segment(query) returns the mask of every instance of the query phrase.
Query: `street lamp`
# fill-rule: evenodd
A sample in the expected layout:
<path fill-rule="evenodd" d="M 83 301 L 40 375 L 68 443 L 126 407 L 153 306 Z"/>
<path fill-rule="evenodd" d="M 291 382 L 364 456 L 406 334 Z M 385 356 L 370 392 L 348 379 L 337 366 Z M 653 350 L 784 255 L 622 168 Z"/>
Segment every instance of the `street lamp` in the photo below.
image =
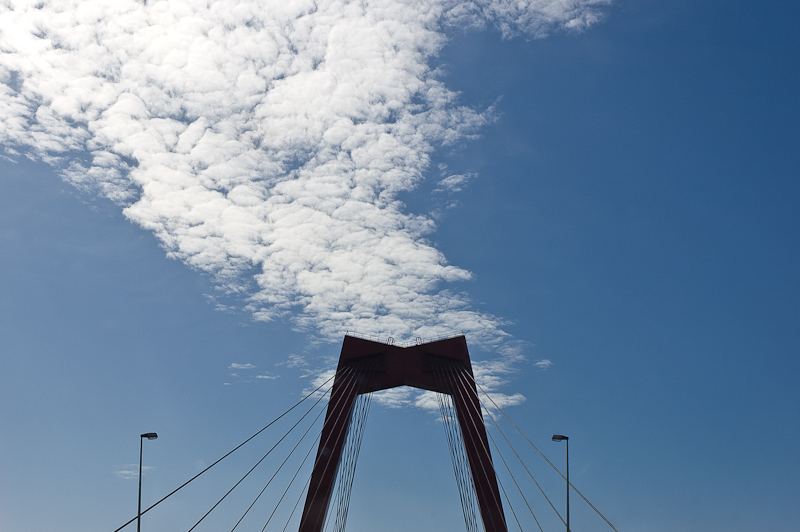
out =
<path fill-rule="evenodd" d="M 139 474 L 139 482 L 138 503 L 137 526 L 137 532 L 140 532 L 141 504 L 142 480 L 142 457 L 143 441 L 145 438 L 149 440 L 154 440 L 158 437 L 157 433 L 145 433 L 140 435 L 140 451 Z"/>
<path fill-rule="evenodd" d="M 566 441 L 566 480 L 567 484 L 566 503 L 566 526 L 567 532 L 570 532 L 570 528 L 569 523 L 570 523 L 569 502 L 570 485 L 569 480 L 569 449 L 568 445 L 569 439 L 567 436 L 561 435 L 552 435 L 552 441 L 557 442 Z"/>

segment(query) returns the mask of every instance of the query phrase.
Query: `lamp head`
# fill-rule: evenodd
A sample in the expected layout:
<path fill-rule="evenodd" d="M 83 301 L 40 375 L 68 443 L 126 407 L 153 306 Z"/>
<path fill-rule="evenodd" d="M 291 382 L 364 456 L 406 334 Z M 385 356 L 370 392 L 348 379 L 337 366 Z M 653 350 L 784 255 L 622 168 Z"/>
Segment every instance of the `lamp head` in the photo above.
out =
<path fill-rule="evenodd" d="M 566 440 L 570 439 L 566 436 L 557 434 L 552 436 L 552 441 L 557 442 L 561 442 L 562 440 Z"/>
<path fill-rule="evenodd" d="M 142 438 L 147 438 L 148 440 L 152 440 L 157 439 L 158 436 L 157 433 L 146 433 L 139 436 Z"/>

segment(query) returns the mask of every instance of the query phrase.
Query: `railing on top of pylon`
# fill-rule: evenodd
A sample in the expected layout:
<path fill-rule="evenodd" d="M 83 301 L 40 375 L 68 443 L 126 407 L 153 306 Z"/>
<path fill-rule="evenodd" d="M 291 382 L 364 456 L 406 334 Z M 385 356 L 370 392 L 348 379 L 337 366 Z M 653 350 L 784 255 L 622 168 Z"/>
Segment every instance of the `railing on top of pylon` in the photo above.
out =
<path fill-rule="evenodd" d="M 409 347 L 457 337 L 464 336 L 463 331 L 431 337 L 416 337 L 412 340 L 403 342 L 398 342 L 392 337 L 383 338 L 347 330 L 344 335 L 362 339 L 383 343 L 387 345 L 392 345 L 400 347 Z"/>

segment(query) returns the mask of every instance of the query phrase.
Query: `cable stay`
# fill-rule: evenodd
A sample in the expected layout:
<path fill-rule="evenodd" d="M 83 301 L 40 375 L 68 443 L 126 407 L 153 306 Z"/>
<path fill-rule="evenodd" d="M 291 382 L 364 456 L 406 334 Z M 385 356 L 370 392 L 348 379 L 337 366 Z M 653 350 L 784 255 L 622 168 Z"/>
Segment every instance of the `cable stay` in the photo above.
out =
<path fill-rule="evenodd" d="M 311 481 L 311 475 L 310 473 L 294 505 L 285 525 L 284 524 L 283 532 L 286 530 L 299 504 L 302 499 L 302 497 Z"/>
<path fill-rule="evenodd" d="M 540 531 L 543 532 L 542 528 L 531 507 L 524 495 L 521 489 L 509 467 L 498 446 L 490 432 L 487 431 L 489 438 L 507 470 L 519 493 L 529 510 Z M 556 514 L 561 518 L 560 514 L 556 510 Z M 503 492 L 505 495 L 505 491 L 503 488 Z M 506 494 L 506 498 L 508 501 L 508 497 Z M 502 489 L 502 482 L 501 487 Z"/>
<path fill-rule="evenodd" d="M 498 476 L 498 483 L 508 506 L 511 511 L 517 525 L 518 529 L 522 532 L 522 527 L 517 516 L 515 511 L 505 490 L 504 486 L 500 478 Z M 541 528 L 539 527 L 541 532 Z M 538 526 L 538 520 L 537 523 Z"/>
<path fill-rule="evenodd" d="M 501 429 L 482 400 L 479 401 L 494 424 L 500 433 L 528 474 L 563 524 L 566 526 L 566 522 L 558 511 L 533 475 L 523 461 Z M 505 461 L 503 458 L 498 448 L 498 452 L 505 465 Z M 538 525 L 538 521 L 534 515 L 534 518 Z M 494 443 L 494 440 L 489 433 L 490 437 Z M 523 498 L 527 505 L 527 499 L 526 501 L 523 495 Z M 496 443 L 494 448 L 497 448 Z M 513 480 L 513 475 L 511 475 Z"/>
<path fill-rule="evenodd" d="M 286 439 L 290 434 L 330 392 L 330 388 L 319 394 L 316 401 L 260 459 L 187 531 L 191 532 L 217 508 L 224 499 L 228 497 L 263 461 L 266 457 L 272 453 L 282 441 Z M 274 479 L 315 425 L 325 409 L 321 409 L 314 418 L 298 441 L 292 448 L 262 489 L 234 525 L 230 532 L 232 532 L 238 527 L 257 502 Z M 281 503 L 290 489 L 317 443 L 322 433 L 320 430 L 291 479 L 287 487 L 263 527 L 262 532 L 272 519 Z M 355 372 L 350 368 L 345 368 L 338 374 L 340 382 L 344 381 L 348 387 L 352 387 L 356 381 L 353 377 Z M 306 397 L 307 398 L 319 391 L 321 386 Z M 326 383 L 332 380 L 328 379 Z"/>
<path fill-rule="evenodd" d="M 333 523 L 334 532 L 343 532 L 345 527 L 349 509 L 349 504 L 356 467 L 367 418 L 371 404 L 372 393 L 358 395 L 353 406 L 341 460 L 334 489 L 336 496 L 336 506 L 335 519 L 331 522 L 332 513 L 328 511 L 322 531 L 327 528 L 329 523 Z M 373 377 L 377 367 L 373 364 L 366 369 L 362 368 L 362 374 Z"/>
<path fill-rule="evenodd" d="M 460 428 L 452 397 L 446 394 L 437 393 L 437 398 L 454 470 L 467 532 L 478 532 L 480 527 L 476 518 L 477 501 L 474 490 L 474 484 L 464 446 L 463 434 Z M 441 368 L 436 368 L 435 374 L 440 388 L 444 379 Z"/>
<path fill-rule="evenodd" d="M 302 442 L 311 429 L 316 423 L 324 410 L 320 410 L 320 411 L 297 443 L 291 450 L 287 456 L 280 465 L 275 472 L 270 478 L 262 489 L 231 530 L 231 532 L 234 532 L 239 525 L 272 482 L 292 455 Z M 317 435 L 312 443 L 312 450 L 320 435 Z"/>
<path fill-rule="evenodd" d="M 308 457 L 313 450 L 322 433 L 320 432 L 295 473 L 277 503 L 262 529 L 263 532 L 271 521 L 306 461 Z M 363 433 L 364 422 L 371 397 L 371 393 L 367 397 L 353 411 L 352 416 L 357 418 L 357 447 L 360 447 L 361 436 Z M 311 473 L 310 473 L 301 491 L 283 528 L 284 532 L 290 523 L 293 516 L 311 480 Z M 346 517 L 346 505 L 349 504 L 349 490 L 344 503 L 339 503 L 344 512 L 342 517 L 342 511 L 337 511 L 340 515 L 341 529 L 343 530 Z M 350 377 L 346 383 L 347 390 L 351 392 L 356 383 L 355 372 L 352 372 L 347 376 Z M 355 465 L 355 460 L 358 451 L 347 453 L 353 457 L 352 462 L 352 470 L 354 473 Z M 327 445 L 332 435 L 329 435 L 320 447 L 324 448 Z M 352 472 L 349 475 L 349 484 L 352 485 Z M 348 434 L 348 441 L 353 440 Z M 349 468 L 343 468 L 343 472 Z M 346 394 L 339 396 L 343 398 Z M 340 419 L 338 415 L 336 421 Z M 362 405 L 366 404 L 366 408 Z"/>
<path fill-rule="evenodd" d="M 237 487 L 264 461 L 272 452 L 302 421 L 319 403 L 327 394 L 329 392 L 327 391 L 320 395 L 316 401 L 291 428 L 257 461 L 255 465 L 228 490 L 187 532 L 191 532 Z"/>
<path fill-rule="evenodd" d="M 319 386 L 296 403 L 291 407 L 251 436 L 201 471 L 150 506 L 142 511 L 140 515 L 144 515 L 199 477 L 253 439 L 285 416 L 331 381 L 336 376 L 333 375 Z M 112 532 L 118 532 L 130 524 L 137 520 L 137 516 L 135 516 Z"/>
<path fill-rule="evenodd" d="M 233 532 L 250 511 L 263 494 L 267 488 L 275 478 L 294 452 L 299 446 L 316 423 L 325 410 L 321 409 L 295 446 L 291 450 L 288 455 L 283 461 L 268 481 L 231 530 Z M 330 392 L 329 388 L 319 398 L 312 408 L 318 404 L 322 398 Z M 320 435 L 317 436 L 312 444 L 312 450 L 314 445 L 319 438 Z M 288 431 L 290 432 L 294 427 Z"/>
<path fill-rule="evenodd" d="M 480 384 L 470 375 L 466 372 L 463 372 L 463 375 L 476 385 L 484 395 L 493 405 L 519 433 L 556 472 L 566 481 L 566 477 L 561 472 L 520 429 L 497 404 Z M 571 481 L 569 485 L 615 532 L 618 532 L 614 525 L 577 489 Z M 495 421 L 494 423 L 505 439 L 505 435 L 504 435 Z M 517 457 L 526 469 L 527 471 L 527 468 L 517 454 Z M 507 438 L 506 441 L 513 450 L 514 450 Z M 530 471 L 528 471 L 528 472 L 530 476 Z M 532 474 L 531 477 L 533 479 Z"/>
<path fill-rule="evenodd" d="M 467 400 L 468 393 L 465 387 L 455 379 L 455 371 L 451 370 L 444 372 L 447 382 L 453 393 L 457 393 L 464 404 L 471 405 L 474 410 L 480 415 L 480 408 L 478 404 Z M 491 472 L 486 470 L 482 462 L 481 465 L 481 470 L 477 472 L 473 471 L 473 474 L 482 473 L 485 478 L 497 477 L 493 463 L 489 460 L 489 465 L 491 468 Z M 472 429 L 466 432 L 470 434 L 476 434 L 478 431 L 475 425 L 476 421 L 471 415 L 469 418 L 473 424 Z M 484 441 L 478 438 L 478 442 L 483 449 L 487 456 L 491 455 Z M 492 497 L 495 503 L 498 507 L 503 508 L 500 501 L 492 492 Z M 469 443 L 476 445 L 472 439 Z"/>
<path fill-rule="evenodd" d="M 312 405 L 281 436 L 187 531 L 192 532 L 262 464 L 292 433 L 301 434 L 282 459 L 274 458 L 277 467 L 249 503 L 229 532 L 235 532 L 252 512 L 281 472 L 287 478 L 293 467 L 286 467 L 303 443 L 316 433 L 312 442 L 262 526 L 262 532 L 272 523 L 287 531 L 304 496 L 307 504 L 299 523 L 300 529 L 309 528 L 319 532 L 345 532 L 355 473 L 371 404 L 374 377 L 383 378 L 385 368 L 376 357 L 340 366 L 337 372 L 280 415 L 204 469 L 141 512 L 145 514 L 182 489 L 313 397 Z M 493 435 L 485 427 L 490 420 L 561 522 L 565 521 L 501 427 L 495 410 L 500 413 L 557 473 L 566 480 L 560 471 L 518 427 L 472 375 L 467 357 L 465 365 L 452 358 L 426 358 L 429 365 L 426 389 L 435 390 L 444 433 L 446 438 L 463 515 L 466 532 L 508 530 L 502 501 L 510 510 L 519 532 L 524 530 L 519 518 L 528 519 L 514 508 L 511 498 L 497 472 L 490 448 L 494 449 L 540 532 L 543 527 Z M 297 481 L 313 450 L 317 449 L 316 459 L 291 509 L 279 510 Z M 570 487 L 616 532 L 617 528 L 570 482 Z M 112 532 L 119 532 L 134 521 L 134 517 Z M 329 449 L 335 449 L 338 458 L 331 460 Z M 326 413 L 322 426 L 316 431 L 322 413 Z M 311 420 L 305 428 L 297 430 L 306 419 Z"/>
<path fill-rule="evenodd" d="M 349 393 L 353 391 L 358 381 L 356 371 L 351 371 L 345 375 L 346 379 L 344 385 L 346 393 L 340 395 L 339 399 L 335 405 L 329 405 L 329 411 L 337 411 L 340 402 Z M 264 531 L 291 487 L 300 469 L 298 469 L 270 515 L 262 530 Z M 294 514 L 303 494 L 311 480 L 311 476 L 313 473 L 313 468 L 295 504 L 284 528 L 285 530 Z M 343 412 L 340 410 L 335 419 L 327 418 L 324 425 L 331 423 L 337 426 Z M 321 443 L 319 449 L 324 449 L 335 435 L 329 434 L 325 441 Z M 314 447 L 313 444 L 300 467 L 304 464 Z M 319 453 L 314 465 L 319 461 Z"/>
<path fill-rule="evenodd" d="M 337 494 L 336 517 L 333 532 L 343 532 L 347 518 L 357 460 L 360 450 L 367 418 L 371 403 L 372 393 L 360 395 L 357 399 L 352 414 L 344 451 L 344 459 L 339 468 L 336 490 Z"/>
<path fill-rule="evenodd" d="M 452 394 L 458 394 L 459 398 L 463 404 L 472 405 L 476 412 L 480 413 L 474 402 L 465 399 L 468 395 L 467 391 L 454 377 L 453 366 L 444 366 L 437 369 L 436 373 L 447 385 Z M 483 484 L 470 481 L 464 498 L 468 505 L 470 499 L 474 499 L 474 486 L 479 486 Z M 491 477 L 497 478 L 493 465 L 490 460 L 491 472 L 487 471 L 481 462 L 481 471 L 472 471 L 472 474 L 478 474 L 482 473 L 487 479 Z M 463 438 L 464 431 L 458 427 L 458 421 L 451 415 L 445 416 L 452 420 L 454 425 L 459 428 L 458 434 Z M 485 443 L 479 439 L 480 445 L 489 457 L 488 450 Z M 500 501 L 492 494 L 495 504 L 502 508 Z M 448 396 L 443 401 L 448 402 L 452 402 L 452 397 Z M 471 430 L 466 432 L 474 435 L 477 431 Z M 475 423 L 474 417 L 468 416 L 473 424 Z M 465 505 L 465 516 L 469 511 Z M 467 522 L 467 527 L 469 531 L 471 524 Z M 466 443 L 462 438 L 460 442 Z M 471 438 L 470 443 L 475 444 Z M 468 473 L 471 470 L 467 468 Z M 473 429 L 477 428 L 473 425 Z"/>
<path fill-rule="evenodd" d="M 436 393 L 450 454 L 455 475 L 466 526 L 467 532 L 478 532 L 478 526 L 476 518 L 476 503 L 472 479 L 467 462 L 466 453 L 463 446 L 463 441 L 450 395 Z"/>
<path fill-rule="evenodd" d="M 295 472 L 286 488 L 279 499 L 275 507 L 266 522 L 262 528 L 262 532 L 264 531 L 269 523 L 272 519 L 281 503 L 290 489 L 301 470 L 311 453 L 314 449 L 318 440 L 321 435 L 321 432 L 315 439 Z M 292 513 L 293 515 L 294 509 Z"/>

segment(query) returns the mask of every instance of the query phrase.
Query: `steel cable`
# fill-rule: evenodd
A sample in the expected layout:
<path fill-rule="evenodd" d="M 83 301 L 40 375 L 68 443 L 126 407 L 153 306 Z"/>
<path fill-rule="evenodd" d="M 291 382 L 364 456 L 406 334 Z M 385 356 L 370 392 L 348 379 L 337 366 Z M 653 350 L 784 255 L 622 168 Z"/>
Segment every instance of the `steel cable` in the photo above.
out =
<path fill-rule="evenodd" d="M 456 439 L 455 430 L 453 426 L 457 424 L 450 409 L 449 396 L 442 394 L 437 394 L 437 398 L 439 402 L 440 410 L 451 456 L 451 460 L 453 465 L 465 520 L 465 524 L 468 531 L 477 532 L 477 524 L 475 518 L 474 505 L 473 501 L 475 497 L 470 497 L 474 491 L 467 489 L 467 480 L 471 483 L 472 478 L 466 479 L 469 474 L 467 468 L 465 473 L 463 444 L 459 445 L 460 441 Z"/>
<path fill-rule="evenodd" d="M 308 458 L 313 450 L 317 442 L 321 436 L 321 431 L 320 433 L 313 442 L 309 450 L 304 457 L 304 458 L 289 483 L 288 487 L 284 491 L 275 507 L 269 517 L 267 521 L 262 529 L 262 532 L 266 529 L 266 527 L 274 515 L 285 496 L 288 492 L 297 476 Z"/>
<path fill-rule="evenodd" d="M 250 511 L 255 504 L 260 498 L 264 492 L 290 458 L 294 452 L 302 442 L 311 429 L 315 425 L 319 418 L 325 411 L 324 408 L 320 411 L 304 433 L 275 472 L 250 505 L 231 530 L 231 532 L 234 532 L 237 527 Z M 330 390 L 329 388 L 323 395 L 327 394 Z"/>
<path fill-rule="evenodd" d="M 454 410 L 451 396 L 443 393 L 437 393 L 437 397 L 453 466 L 465 521 L 468 532 L 478 532 L 477 523 L 475 515 L 475 509 L 476 503 L 474 495 L 474 486 L 466 459 L 462 436 L 458 427 L 457 416 Z M 433 372 L 439 389 L 444 389 L 438 365 Z"/>
<path fill-rule="evenodd" d="M 352 384 L 357 387 L 357 378 L 358 370 L 353 370 Z M 329 460 L 320 474 L 323 478 L 331 463 Z M 343 412 L 339 412 L 332 426 L 336 426 L 341 418 Z M 337 433 L 336 438 L 340 437 L 342 430 L 346 430 L 349 429 L 349 423 L 347 427 L 341 427 Z M 327 446 L 330 439 L 334 436 L 332 432 L 323 444 Z M 348 390 L 346 394 L 343 392 L 341 396 L 342 400 L 349 395 L 352 390 Z M 319 484 L 314 492 L 313 497 L 317 496 L 319 489 Z M 351 410 L 347 412 L 346 416 L 350 416 L 352 412 L 352 407 Z M 318 458 L 313 465 L 315 469 L 318 462 Z M 301 528 L 303 523 L 306 516 L 304 518 L 301 522 Z M 328 420 L 326 418 L 326 425 Z M 312 476 L 313 474 L 313 468 L 312 470 Z M 336 467 L 338 467 L 337 463 Z M 324 432 L 324 425 L 323 430 Z"/>
<path fill-rule="evenodd" d="M 302 489 L 299 496 L 294 505 L 286 524 L 283 529 L 283 532 L 285 531 L 295 512 L 299 503 L 302 498 L 303 494 L 310 483 L 313 472 L 312 471 Z"/>
<path fill-rule="evenodd" d="M 494 401 L 477 381 L 471 376 L 468 377 L 475 383 L 492 403 L 514 427 L 528 442 L 547 462 L 566 482 L 566 478 L 559 470 L 532 442 Z M 570 482 L 569 485 L 615 532 L 618 532 L 616 528 L 610 522 L 578 489 Z"/>
<path fill-rule="evenodd" d="M 485 408 L 488 415 L 498 429 L 501 434 L 518 459 L 525 469 L 553 510 L 562 522 L 564 524 L 566 524 L 563 518 L 544 491 L 527 467 L 508 439 L 500 428 L 496 421 L 481 400 L 481 404 Z"/>
<path fill-rule="evenodd" d="M 357 460 L 365 427 L 366 420 L 371 402 L 372 394 L 359 394 L 356 398 L 344 444 L 343 456 L 340 460 L 340 464 L 334 489 L 336 496 L 336 518 L 334 522 L 334 530 L 343 531 L 347 517 L 350 498 Z M 370 369 L 363 368 L 367 364 L 362 364 L 362 371 L 369 374 L 366 380 L 370 383 L 377 369 L 377 362 L 373 360 Z M 327 528 L 331 514 L 328 510 L 322 530 Z"/>
<path fill-rule="evenodd" d="M 504 496 L 509 507 L 520 531 L 522 532 L 522 528 L 518 518 L 509 498 L 506 492 L 503 483 L 498 476 L 497 480 L 503 495 Z M 540 532 L 543 532 L 540 527 Z M 538 526 L 538 520 L 537 523 Z"/>
<path fill-rule="evenodd" d="M 221 497 L 189 530 L 188 532 L 192 532 L 226 497 L 259 466 L 263 461 L 302 421 L 317 405 L 325 396 L 328 392 L 324 392 L 316 401 L 303 415 L 258 461 L 254 466 Z"/>
<path fill-rule="evenodd" d="M 466 391 L 466 385 L 459 386 L 457 382 L 451 381 L 451 388 L 458 392 L 461 397 L 462 402 L 468 407 L 470 403 L 464 398 L 464 394 L 462 394 L 462 389 Z M 488 447 L 480 438 L 478 438 L 481 446 L 489 459 L 489 463 L 492 468 L 492 472 L 496 479 L 496 474 Z M 495 503 L 502 512 L 502 504 L 497 498 L 494 492 L 491 493 Z M 486 479 L 490 482 L 491 478 L 485 468 L 481 460 L 481 468 Z M 478 435 L 478 429 L 475 420 L 468 416 L 473 426 L 474 434 Z M 483 419 L 479 404 L 475 405 L 479 418 Z M 448 376 L 455 375 L 455 372 L 448 372 Z M 473 441 L 473 445 L 477 446 Z M 506 523 L 503 523 L 507 527 Z"/>
<path fill-rule="evenodd" d="M 353 439 L 351 446 L 352 448 L 348 454 L 348 461 L 342 481 L 341 492 L 338 499 L 337 512 L 337 519 L 334 528 L 334 532 L 343 532 L 347 518 L 355 471 L 362 441 L 366 422 L 371 402 L 371 393 L 360 395 L 362 404 L 359 411 L 358 420 L 352 435 Z"/>
<path fill-rule="evenodd" d="M 456 392 L 462 398 L 462 402 L 465 402 L 460 391 L 456 389 L 452 380 L 452 368 L 448 366 L 443 373 L 448 377 L 448 387 L 452 393 L 451 399 L 453 402 L 453 417 L 456 421 L 454 426 L 456 437 L 459 438 L 463 445 L 467 445 L 464 436 L 465 432 L 461 426 L 461 421 L 457 414 L 454 399 Z M 473 474 L 480 473 L 473 470 L 466 455 L 466 447 L 464 450 L 465 454 L 463 458 L 465 470 L 470 474 L 466 482 L 471 483 L 472 489 L 469 494 L 475 497 L 477 487 L 484 485 L 481 483 L 476 483 Z M 481 463 L 481 468 L 488 480 L 488 474 Z M 481 494 L 486 497 L 481 487 Z M 478 506 L 476 497 L 474 505 Z M 481 512 L 482 523 L 484 517 Z M 476 520 L 476 530 L 478 525 Z M 473 422 L 473 427 L 476 428 Z"/>
<path fill-rule="evenodd" d="M 357 439 L 354 443 L 354 447 L 351 470 L 346 486 L 347 490 L 342 513 L 341 523 L 337 530 L 342 532 L 344 529 L 349 509 L 349 504 L 352 493 L 352 487 L 358 458 L 366 426 L 366 423 L 371 405 L 372 394 L 367 394 L 365 400 L 366 404 L 362 411 L 363 412 L 357 435 Z"/>
<path fill-rule="evenodd" d="M 289 484 L 276 505 L 265 524 L 262 528 L 262 532 L 264 531 L 271 520 L 294 481 L 297 475 L 313 449 L 313 443 L 311 449 L 309 450 L 300 466 L 292 478 Z M 343 393 L 338 397 L 337 401 L 341 401 L 349 394 L 353 387 L 357 385 L 357 379 L 355 376 L 356 371 L 350 371 L 346 374 L 344 374 L 343 379 L 348 379 L 341 385 L 347 388 L 347 393 Z M 327 445 L 331 438 L 332 434 L 329 434 L 325 441 L 320 443 L 322 446 Z M 325 427 L 324 423 L 322 430 L 317 438 L 320 439 Z M 341 413 L 340 412 L 336 420 L 337 423 Z M 334 408 L 338 407 L 339 403 L 337 402 Z M 329 409 L 331 408 L 331 404 L 329 401 Z M 311 473 L 313 476 L 313 467 Z M 316 466 L 316 460 L 314 465 Z"/>
<path fill-rule="evenodd" d="M 487 433 L 493 445 L 501 459 L 508 472 L 524 501 L 536 523 L 541 532 L 543 532 L 542 528 L 531 507 L 518 484 L 513 474 L 510 469 L 492 435 L 487 430 Z M 506 498 L 508 501 L 508 497 L 506 493 Z M 510 506 L 510 500 L 509 503 Z"/>
<path fill-rule="evenodd" d="M 460 460 L 463 473 L 463 481 L 465 485 L 465 495 L 468 499 L 471 506 L 471 510 L 474 530 L 477 532 L 479 527 L 477 519 L 475 517 L 475 510 L 478 506 L 475 488 L 476 488 L 470 464 L 466 453 L 464 433 L 461 427 L 455 405 L 453 396 L 448 396 L 449 402 L 448 406 L 450 412 L 449 417 L 451 421 L 454 442 L 460 452 Z M 450 384 L 451 393 L 455 393 Z M 446 369 L 442 368 L 444 373 Z"/>
<path fill-rule="evenodd" d="M 314 390 L 304 397 L 283 413 L 254 434 L 250 437 L 194 476 L 150 506 L 143 511 L 137 516 L 132 518 L 127 522 L 112 532 L 118 532 L 128 525 L 137 520 L 138 517 L 145 514 L 149 511 L 193 481 L 234 452 L 243 446 L 286 415 L 318 391 L 335 377 L 334 375 L 321 384 Z"/>

